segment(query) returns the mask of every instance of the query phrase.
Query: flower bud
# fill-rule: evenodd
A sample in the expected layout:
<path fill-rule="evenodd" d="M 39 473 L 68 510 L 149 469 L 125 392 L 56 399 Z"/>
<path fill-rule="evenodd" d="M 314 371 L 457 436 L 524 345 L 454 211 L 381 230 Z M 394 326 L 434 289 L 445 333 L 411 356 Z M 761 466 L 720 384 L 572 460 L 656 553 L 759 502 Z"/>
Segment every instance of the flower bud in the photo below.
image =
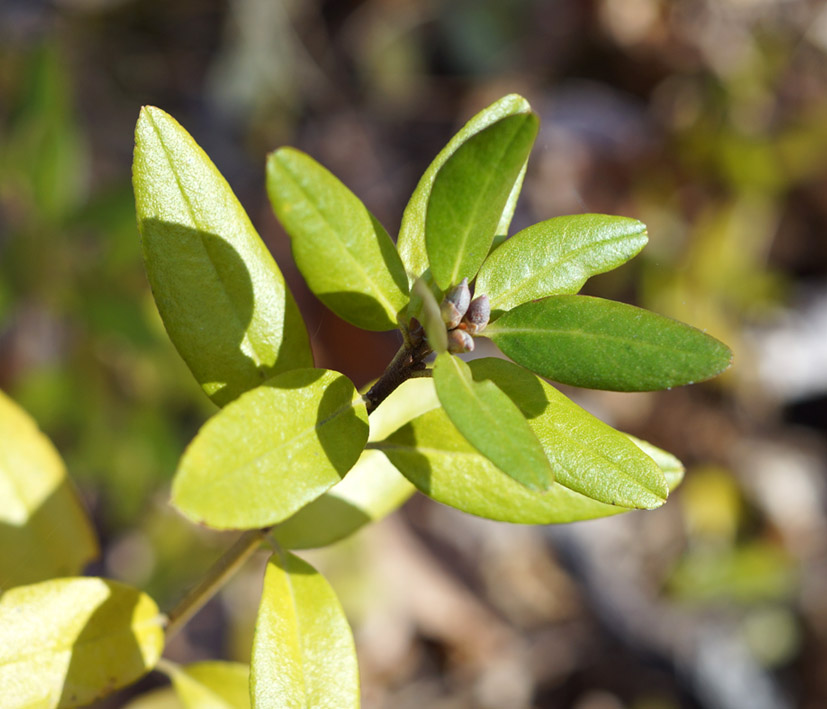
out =
<path fill-rule="evenodd" d="M 469 334 L 474 335 L 481 333 L 488 324 L 491 310 L 489 301 L 486 295 L 481 295 L 473 300 L 469 306 L 462 321 L 464 328 Z"/>
<path fill-rule="evenodd" d="M 470 291 L 467 278 L 464 278 L 460 284 L 456 286 L 447 293 L 440 307 L 442 318 L 446 325 L 447 329 L 451 330 L 457 327 L 468 309 L 470 301 Z"/>
<path fill-rule="evenodd" d="M 465 352 L 471 352 L 474 348 L 473 338 L 465 331 L 459 329 L 455 329 L 448 332 L 448 351 L 455 354 Z"/>

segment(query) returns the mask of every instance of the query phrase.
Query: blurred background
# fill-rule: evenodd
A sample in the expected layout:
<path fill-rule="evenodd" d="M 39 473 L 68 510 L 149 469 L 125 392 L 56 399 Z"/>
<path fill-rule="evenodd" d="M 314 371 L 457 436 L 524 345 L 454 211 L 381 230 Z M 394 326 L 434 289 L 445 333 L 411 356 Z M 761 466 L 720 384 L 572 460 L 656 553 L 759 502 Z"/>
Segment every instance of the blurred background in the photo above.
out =
<path fill-rule="evenodd" d="M 308 555 L 339 592 L 357 635 L 365 708 L 759 709 L 827 706 L 827 5 L 814 0 L 181 0 L 0 0 L 0 386 L 33 415 L 61 452 L 102 539 L 102 556 L 88 571 L 141 586 L 168 610 L 232 539 L 187 524 L 167 503 L 169 483 L 181 451 L 213 409 L 166 338 L 144 276 L 130 183 L 133 129 L 141 104 L 155 104 L 178 118 L 224 172 L 283 270 L 306 318 L 318 365 L 342 370 L 360 386 L 379 375 L 399 344 L 394 334 L 363 334 L 326 312 L 302 283 L 265 197 L 264 155 L 281 144 L 297 145 L 327 166 L 395 233 L 407 198 L 432 158 L 469 116 L 505 93 L 523 93 L 541 116 L 542 126 L 512 230 L 558 215 L 591 211 L 633 216 L 649 224 L 650 246 L 628 266 L 590 281 L 585 292 L 641 305 L 705 329 L 733 347 L 736 366 L 714 382 L 652 395 L 565 391 L 604 420 L 677 454 L 687 466 L 687 479 L 662 510 L 561 527 L 527 528 L 474 519 L 419 497 L 388 519 L 329 550 Z M 193 620 L 168 651 L 177 662 L 219 657 L 247 662 L 265 554 L 259 557 Z M 98 706 L 123 707 L 134 694 L 166 683 L 157 673 Z"/>

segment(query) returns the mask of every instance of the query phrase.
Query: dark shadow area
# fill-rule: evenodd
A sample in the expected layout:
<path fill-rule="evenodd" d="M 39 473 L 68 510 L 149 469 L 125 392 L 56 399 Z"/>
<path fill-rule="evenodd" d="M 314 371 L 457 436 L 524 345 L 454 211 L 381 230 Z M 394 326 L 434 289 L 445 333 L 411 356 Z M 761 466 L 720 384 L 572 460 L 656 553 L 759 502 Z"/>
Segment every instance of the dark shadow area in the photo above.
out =
<path fill-rule="evenodd" d="M 65 479 L 53 490 L 31 514 L 25 524 L 17 525 L 0 521 L 0 592 L 11 587 L 34 583 L 56 577 L 76 575 L 82 571 L 85 564 L 97 556 L 98 552 L 95 536 L 70 481 Z"/>
<path fill-rule="evenodd" d="M 351 469 L 358 459 L 367 442 L 369 427 L 367 421 L 359 418 L 352 402 L 355 391 L 349 379 L 343 376 L 337 378 L 326 388 L 318 407 L 317 418 L 317 435 L 327 457 L 341 478 Z"/>
<path fill-rule="evenodd" d="M 97 607 L 74 642 L 71 660 L 65 676 L 63 688 L 59 703 L 62 706 L 84 705 L 136 680 L 150 669 L 145 666 L 143 656 L 130 627 L 139 596 L 137 591 L 130 589 L 131 593 L 111 595 Z M 105 581 L 114 592 L 129 588 L 116 582 Z"/>
<path fill-rule="evenodd" d="M 387 314 L 381 304 L 374 298 L 359 292 L 347 291 L 335 291 L 316 295 L 326 307 L 343 319 L 359 326 L 360 318 L 369 318 L 374 321 L 378 316 L 385 319 L 386 323 L 379 331 L 393 330 L 397 327 Z"/>
<path fill-rule="evenodd" d="M 286 349 L 282 333 L 296 333 L 306 337 L 301 316 L 286 287 L 281 305 L 284 315 L 284 330 L 278 333 L 279 322 L 268 323 L 270 330 L 250 329 L 255 306 L 255 295 L 248 266 L 233 245 L 217 234 L 155 219 L 147 219 L 142 222 L 143 246 L 147 272 L 155 300 L 171 340 L 200 383 L 217 386 L 210 396 L 218 405 L 223 405 L 277 373 L 296 366 L 308 366 L 309 360 L 301 361 Z M 272 361 L 273 342 L 280 342 L 279 351 L 273 364 L 257 364 Z M 255 360 L 248 351 L 256 353 Z"/>

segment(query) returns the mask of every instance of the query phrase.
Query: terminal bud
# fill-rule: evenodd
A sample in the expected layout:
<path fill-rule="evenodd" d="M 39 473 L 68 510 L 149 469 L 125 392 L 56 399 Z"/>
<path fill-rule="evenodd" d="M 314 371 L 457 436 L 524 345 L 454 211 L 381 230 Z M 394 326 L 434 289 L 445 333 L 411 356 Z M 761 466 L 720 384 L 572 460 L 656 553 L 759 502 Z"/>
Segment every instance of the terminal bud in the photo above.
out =
<path fill-rule="evenodd" d="M 474 347 L 473 339 L 466 331 L 459 329 L 455 329 L 448 332 L 448 351 L 455 354 L 473 351 Z"/>
<path fill-rule="evenodd" d="M 464 278 L 460 284 L 456 286 L 447 293 L 440 307 L 442 318 L 445 323 L 448 330 L 452 330 L 458 326 L 469 307 L 470 299 L 470 291 L 467 278 Z"/>
<path fill-rule="evenodd" d="M 481 333 L 488 324 L 491 310 L 489 301 L 486 295 L 481 295 L 473 300 L 470 304 L 466 312 L 462 321 L 462 326 L 469 334 L 474 335 Z"/>

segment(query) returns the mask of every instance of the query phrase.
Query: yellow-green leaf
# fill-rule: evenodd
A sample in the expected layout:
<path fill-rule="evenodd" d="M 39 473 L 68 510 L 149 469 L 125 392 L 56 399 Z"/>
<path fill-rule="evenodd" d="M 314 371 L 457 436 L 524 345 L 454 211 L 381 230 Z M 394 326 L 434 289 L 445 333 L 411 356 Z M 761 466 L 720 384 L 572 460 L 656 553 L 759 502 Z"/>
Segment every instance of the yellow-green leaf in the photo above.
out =
<path fill-rule="evenodd" d="M 282 148 L 269 155 L 267 163 L 267 189 L 273 209 L 290 237 L 296 264 L 313 292 L 335 313 L 352 324 L 367 330 L 390 330 L 396 327 L 398 314 L 408 302 L 408 283 L 404 268 L 392 241 L 383 227 L 354 194 L 332 174 L 309 156 L 293 148 Z"/>
<path fill-rule="evenodd" d="M 453 426 L 442 409 L 429 411 L 405 425 L 382 441 L 369 446 L 385 452 L 393 464 L 424 493 L 439 501 L 476 515 L 504 521 L 531 523 L 557 523 L 604 516 L 632 508 L 653 508 L 662 505 L 668 493 L 664 474 L 653 459 L 625 434 L 618 432 L 589 414 L 532 373 L 505 360 L 486 358 L 469 362 L 474 381 L 491 380 L 517 405 L 543 447 L 555 476 L 555 482 L 547 492 L 539 493 L 528 490 L 507 476 L 476 451 Z"/>
<path fill-rule="evenodd" d="M 250 705 L 250 670 L 246 664 L 232 662 L 206 661 L 188 665 L 183 667 L 172 663 L 164 662 L 164 669 L 170 675 L 176 692 L 184 709 L 248 709 Z"/>
<path fill-rule="evenodd" d="M 556 482 L 547 491 L 539 492 L 528 489 L 498 469 L 466 441 L 441 408 L 429 411 L 410 422 L 383 441 L 371 445 L 385 453 L 394 465 L 422 492 L 437 501 L 471 514 L 495 520 L 528 524 L 562 523 L 595 518 L 621 513 L 629 509 L 595 501 Z"/>
<path fill-rule="evenodd" d="M 615 268 L 634 256 L 644 247 L 648 239 L 645 225 L 634 219 L 596 214 L 582 214 L 557 217 L 531 226 L 515 234 L 493 252 L 482 265 L 476 281 L 476 294 L 487 294 L 493 311 L 509 310 L 523 303 L 551 295 L 577 293 L 588 278 Z"/>
<path fill-rule="evenodd" d="M 76 495 L 59 454 L 30 417 L 8 397 L 0 391 L 0 515 L 0 590 L 61 576 L 77 575 L 98 552 L 97 544 L 91 524 Z"/>
<path fill-rule="evenodd" d="M 313 365 L 307 334 L 301 316 L 279 269 L 228 184 L 191 136 L 169 115 L 154 107 L 143 107 L 137 124 L 133 176 L 137 214 L 148 278 L 168 335 L 206 393 L 220 406 L 282 371 Z"/>
<path fill-rule="evenodd" d="M 433 370 L 434 383 L 438 397 L 449 418 L 468 441 L 498 468 L 518 482 L 534 490 L 547 490 L 553 482 L 554 476 L 543 448 L 518 407 L 495 383 L 489 380 L 475 381 L 467 364 L 448 352 L 437 356 Z"/>
<path fill-rule="evenodd" d="M 326 580 L 310 565 L 288 552 L 276 552 L 268 563 L 255 631 L 252 653 L 251 703 L 255 709 L 346 709 L 359 707 L 359 677 L 354 644 L 350 628 L 338 599 Z"/>
<path fill-rule="evenodd" d="M 220 529 L 247 529 L 264 527 L 282 521 L 340 481 L 360 457 L 368 436 L 367 412 L 361 397 L 347 378 L 337 372 L 319 369 L 300 369 L 285 373 L 246 393 L 217 413 L 203 426 L 182 457 L 172 488 L 173 504 L 192 520 Z"/>
<path fill-rule="evenodd" d="M 400 506 L 411 496 L 415 489 L 396 469 L 380 451 L 364 450 L 356 464 L 342 480 L 320 497 L 277 526 L 272 533 L 281 546 L 293 549 L 302 549 L 329 545 L 350 535 L 368 523 L 379 520 Z M 380 441 L 418 415 L 439 406 L 431 378 L 414 378 L 406 381 L 390 394 L 369 417 L 370 428 L 369 441 Z"/>
<path fill-rule="evenodd" d="M 685 468 L 679 459 L 672 454 L 657 447 L 647 441 L 638 438 L 628 434 L 626 434 L 631 441 L 635 444 L 658 465 L 664 476 L 670 493 L 680 485 L 683 480 L 685 472 Z"/>
<path fill-rule="evenodd" d="M 152 599 L 135 589 L 119 583 L 98 578 L 64 578 L 13 588 L 0 596 L 0 695 L 3 707 L 8 709 L 72 707 L 85 705 L 135 681 L 155 666 L 163 649 L 164 637 L 158 608 Z"/>

